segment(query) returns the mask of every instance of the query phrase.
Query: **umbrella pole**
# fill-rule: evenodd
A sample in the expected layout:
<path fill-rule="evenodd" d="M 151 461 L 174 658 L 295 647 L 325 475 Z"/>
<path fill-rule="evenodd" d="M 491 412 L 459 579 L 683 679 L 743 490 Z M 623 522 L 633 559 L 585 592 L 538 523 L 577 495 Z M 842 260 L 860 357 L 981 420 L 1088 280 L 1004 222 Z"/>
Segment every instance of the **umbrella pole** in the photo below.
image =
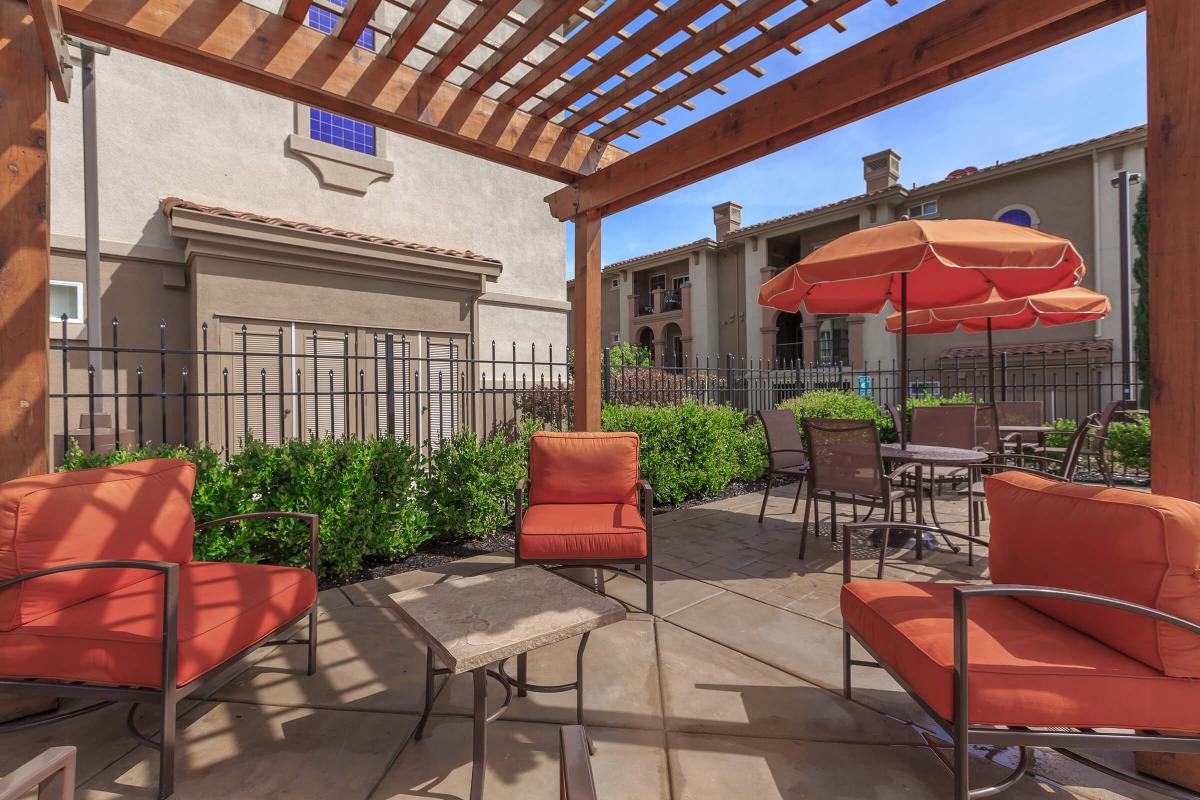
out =
<path fill-rule="evenodd" d="M 992 331 L 992 320 L 990 316 L 987 319 L 987 329 L 988 371 L 989 403 L 994 406 L 995 402 L 995 382 L 994 359 Z"/>
<path fill-rule="evenodd" d="M 900 427 L 899 436 L 902 449 L 907 449 L 908 439 L 908 412 L 907 408 L 908 390 L 908 362 L 907 343 L 908 335 L 907 306 L 907 273 L 901 273 L 901 286 L 900 290 L 901 310 L 900 389 L 899 395 L 900 401 Z"/>

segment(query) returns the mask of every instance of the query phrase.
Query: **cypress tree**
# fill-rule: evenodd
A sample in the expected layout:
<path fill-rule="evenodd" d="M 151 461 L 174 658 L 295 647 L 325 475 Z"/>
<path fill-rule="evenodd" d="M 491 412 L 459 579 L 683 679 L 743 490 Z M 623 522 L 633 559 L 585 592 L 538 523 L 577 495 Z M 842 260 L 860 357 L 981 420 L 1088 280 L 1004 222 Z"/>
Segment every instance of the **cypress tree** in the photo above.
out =
<path fill-rule="evenodd" d="M 1143 408 L 1148 407 L 1150 384 L 1150 354 L 1149 303 L 1150 305 L 1148 252 L 1149 236 L 1149 223 L 1147 193 L 1147 188 L 1144 182 L 1136 203 L 1133 224 L 1133 236 L 1137 251 L 1133 266 L 1133 276 L 1138 288 L 1138 296 L 1134 310 L 1134 351 L 1137 362 L 1138 376 L 1142 384 L 1140 404 Z"/>

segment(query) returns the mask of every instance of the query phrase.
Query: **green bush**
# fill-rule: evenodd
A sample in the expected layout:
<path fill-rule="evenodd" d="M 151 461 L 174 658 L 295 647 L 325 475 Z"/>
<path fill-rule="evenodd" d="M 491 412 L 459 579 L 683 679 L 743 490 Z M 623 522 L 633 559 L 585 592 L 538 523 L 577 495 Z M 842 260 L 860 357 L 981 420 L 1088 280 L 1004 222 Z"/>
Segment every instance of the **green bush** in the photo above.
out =
<path fill-rule="evenodd" d="M 762 475 L 766 465 L 765 438 L 757 425 L 748 426 L 744 413 L 725 405 L 702 405 L 692 401 L 673 406 L 636 406 L 606 405 L 602 411 L 602 428 L 606 431 L 634 431 L 641 437 L 641 475 L 653 485 L 656 499 L 664 504 L 674 504 L 690 498 L 701 498 L 719 493 L 733 480 L 752 480 Z"/>
<path fill-rule="evenodd" d="M 62 469 L 73 469 L 159 457 L 186 458 L 198 466 L 193 508 L 198 521 L 257 511 L 299 511 L 317 513 L 321 518 L 320 573 L 325 576 L 344 574 L 361 568 L 365 556 L 399 558 L 411 553 L 432 534 L 423 505 L 417 502 L 424 480 L 420 457 L 409 445 L 388 439 L 289 441 L 278 447 L 252 441 L 225 463 L 214 450 L 167 447 L 132 449 L 104 455 L 85 455 L 73 446 Z M 307 566 L 309 557 L 308 528 L 294 520 L 247 521 L 197 532 L 194 549 L 196 559 Z"/>
<path fill-rule="evenodd" d="M 433 535 L 438 538 L 453 538 L 488 534 L 506 528 L 511 523 L 513 510 L 510 502 L 516 482 L 527 473 L 528 442 L 533 431 L 539 427 L 530 422 L 520 425 L 515 434 L 501 433 L 482 441 L 467 429 L 442 443 L 428 460 L 429 467 L 425 487 L 425 504 L 428 509 Z"/>
<path fill-rule="evenodd" d="M 1112 452 L 1113 462 L 1117 465 L 1133 471 L 1146 471 L 1150 470 L 1151 435 L 1150 420 L 1148 416 L 1139 416 L 1128 421 L 1110 423 L 1105 447 Z"/>
<path fill-rule="evenodd" d="M 1052 421 L 1050 426 L 1054 429 L 1054 432 L 1045 434 L 1044 439 L 1046 447 L 1052 447 L 1063 448 L 1067 446 L 1072 435 L 1078 426 L 1078 421 L 1067 418 L 1057 418 Z"/>
<path fill-rule="evenodd" d="M 895 434 L 894 427 L 890 418 L 885 416 L 882 409 L 868 396 L 849 391 L 827 390 L 816 390 L 807 392 L 779 403 L 779 408 L 794 411 L 798 424 L 805 418 L 854 419 L 874 421 L 880 432 L 881 440 L 886 441 L 894 440 Z"/>

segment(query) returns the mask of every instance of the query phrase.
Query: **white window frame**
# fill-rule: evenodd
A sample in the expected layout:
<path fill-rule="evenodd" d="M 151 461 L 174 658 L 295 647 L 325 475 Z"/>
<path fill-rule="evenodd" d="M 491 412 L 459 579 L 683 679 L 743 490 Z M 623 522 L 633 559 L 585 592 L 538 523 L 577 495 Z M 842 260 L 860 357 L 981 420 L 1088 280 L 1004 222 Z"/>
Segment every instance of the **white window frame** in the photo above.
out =
<path fill-rule="evenodd" d="M 76 290 L 76 303 L 79 314 L 79 318 L 67 318 L 68 324 L 82 324 L 84 320 L 85 309 L 84 288 L 83 282 L 51 279 L 49 282 L 49 286 L 73 286 Z M 57 318 L 51 316 L 49 321 L 54 322 L 61 323 L 61 316 Z"/>
<path fill-rule="evenodd" d="M 938 215 L 940 212 L 938 199 L 932 199 L 913 205 L 908 208 L 907 213 L 910 219 L 926 218 Z M 911 213 L 915 210 L 920 211 L 916 214 Z M 928 209 L 932 206 L 931 210 Z"/>
<path fill-rule="evenodd" d="M 1039 230 L 1041 223 L 1040 218 L 1035 209 L 1025 204 L 1010 204 L 1003 207 L 996 212 L 991 219 L 998 221 L 1003 215 L 1010 211 L 1023 211 L 1030 215 L 1032 229 Z"/>
<path fill-rule="evenodd" d="M 613 333 L 612 336 L 612 344 L 616 344 L 620 343 L 620 335 L 617 333 Z"/>
<path fill-rule="evenodd" d="M 666 277 L 666 271 L 654 273 L 648 276 L 648 283 L 649 291 L 652 292 L 656 289 L 653 284 L 656 278 L 662 278 L 663 281 L 662 290 L 666 291 L 667 282 Z"/>

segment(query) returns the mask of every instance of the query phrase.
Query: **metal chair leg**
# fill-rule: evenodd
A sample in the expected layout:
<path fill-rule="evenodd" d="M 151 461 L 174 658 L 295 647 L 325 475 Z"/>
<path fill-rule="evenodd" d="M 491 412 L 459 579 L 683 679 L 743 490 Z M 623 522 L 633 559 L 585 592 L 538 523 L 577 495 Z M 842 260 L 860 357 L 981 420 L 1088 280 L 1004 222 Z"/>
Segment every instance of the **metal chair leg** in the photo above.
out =
<path fill-rule="evenodd" d="M 851 660 L 851 635 L 843 629 L 843 694 L 845 698 L 850 699 L 852 694 L 851 681 L 851 671 L 852 667 Z"/>
<path fill-rule="evenodd" d="M 830 497 L 831 515 L 831 520 L 830 524 L 831 528 L 831 543 L 837 544 L 838 540 L 837 527 L 837 509 L 836 494 Z"/>
<path fill-rule="evenodd" d="M 768 482 L 764 492 L 763 499 L 758 517 L 758 522 L 762 523 L 773 483 L 775 475 L 773 471 L 768 471 Z"/>
<path fill-rule="evenodd" d="M 793 516 L 797 510 L 801 494 L 806 484 L 806 477 L 802 472 L 798 479 L 797 486 L 797 490 L 793 506 L 792 512 Z"/>
<path fill-rule="evenodd" d="M 482 800 L 486 773 L 486 728 L 488 716 L 487 703 L 487 676 L 485 667 L 473 670 L 474 707 L 473 722 L 473 741 L 471 786 L 470 795 L 471 800 Z"/>
<path fill-rule="evenodd" d="M 646 609 L 648 614 L 653 617 L 654 613 L 654 586 L 653 563 L 649 559 L 646 563 Z"/>
<path fill-rule="evenodd" d="M 317 631 L 318 617 L 318 610 L 315 604 L 309 615 L 308 648 L 308 658 L 307 675 L 311 676 L 315 675 L 317 668 L 317 645 L 318 635 Z"/>
<path fill-rule="evenodd" d="M 806 543 L 809 531 L 809 523 L 810 513 L 814 500 L 813 496 L 810 492 L 806 497 L 804 514 L 801 531 L 801 540 L 798 558 L 802 561 L 805 557 Z"/>
<path fill-rule="evenodd" d="M 158 794 L 159 800 L 167 800 L 174 792 L 175 766 L 175 756 L 177 729 L 176 705 L 174 697 L 164 696 L 161 708 L 159 789 Z"/>

